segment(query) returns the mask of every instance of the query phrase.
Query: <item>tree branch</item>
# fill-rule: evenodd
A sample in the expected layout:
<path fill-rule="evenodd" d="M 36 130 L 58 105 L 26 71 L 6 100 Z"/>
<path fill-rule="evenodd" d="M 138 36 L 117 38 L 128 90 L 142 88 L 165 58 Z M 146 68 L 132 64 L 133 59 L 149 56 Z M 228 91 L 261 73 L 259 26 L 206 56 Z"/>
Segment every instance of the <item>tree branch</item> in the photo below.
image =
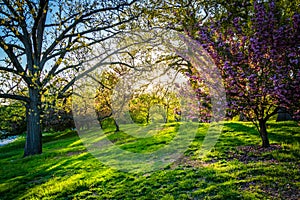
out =
<path fill-rule="evenodd" d="M 149 39 L 142 41 L 144 42 L 134 43 L 129 45 L 118 49 L 109 54 L 99 61 L 99 62 L 89 69 L 80 74 L 76 77 L 71 80 L 61 91 L 58 96 L 58 98 L 62 98 L 64 97 L 64 93 L 75 83 L 75 81 L 83 77 L 89 73 L 93 71 L 97 68 L 104 65 L 110 64 L 113 62 L 103 62 L 113 55 L 117 54 L 118 53 L 131 46 L 148 42 L 152 40 L 151 38 Z"/>
<path fill-rule="evenodd" d="M 25 74 L 25 71 L 22 67 L 18 59 L 15 55 L 11 46 L 9 45 L 11 44 L 6 44 L 4 40 L 3 40 L 1 36 L 0 39 L 0 46 L 5 52 L 8 56 L 12 62 L 13 66 L 17 69 L 14 71 L 10 71 L 12 72 L 14 72 L 12 73 L 17 72 L 17 74 Z M 31 83 L 31 80 L 25 76 L 23 77 L 25 82 L 29 84 Z"/>
<path fill-rule="evenodd" d="M 5 98 L 23 101 L 27 103 L 31 102 L 29 101 L 31 100 L 27 97 L 19 95 L 7 94 L 1 94 L 0 92 L 0 98 Z"/>
<path fill-rule="evenodd" d="M 5 67 L 0 67 L 0 71 L 2 71 L 9 72 L 14 74 L 18 74 L 18 71 L 15 70 L 11 68 Z"/>
<path fill-rule="evenodd" d="M 35 19 L 34 24 L 32 30 L 32 37 L 34 50 L 35 58 L 36 62 L 40 60 L 41 52 L 42 48 L 44 31 L 45 27 L 46 18 L 48 10 L 48 1 L 42 0 L 41 0 L 39 4 L 39 8 L 37 17 Z M 41 70 L 42 68 L 42 66 L 38 66 L 40 67 Z"/>
<path fill-rule="evenodd" d="M 99 27 L 97 29 L 97 27 L 87 30 L 79 32 L 77 32 L 73 34 L 68 34 L 70 30 L 71 30 L 77 26 L 79 24 L 85 21 L 86 21 L 86 19 L 94 14 L 107 11 L 117 10 L 121 8 L 121 7 L 128 6 L 132 5 L 133 3 L 137 1 L 138 0 L 133 0 L 133 1 L 129 3 L 125 3 L 118 5 L 114 7 L 107 8 L 103 8 L 97 9 L 80 16 L 77 20 L 73 20 L 75 21 L 68 27 L 63 31 L 61 33 L 56 39 L 49 47 L 44 53 L 42 60 L 44 61 L 47 60 L 47 56 L 53 51 L 57 44 L 63 40 L 64 39 L 70 37 L 77 37 L 78 34 L 83 35 L 97 31 L 106 30 L 117 26 L 130 21 L 136 17 L 132 17 L 126 20 L 120 21 L 122 22 L 115 23 L 111 25 Z"/>

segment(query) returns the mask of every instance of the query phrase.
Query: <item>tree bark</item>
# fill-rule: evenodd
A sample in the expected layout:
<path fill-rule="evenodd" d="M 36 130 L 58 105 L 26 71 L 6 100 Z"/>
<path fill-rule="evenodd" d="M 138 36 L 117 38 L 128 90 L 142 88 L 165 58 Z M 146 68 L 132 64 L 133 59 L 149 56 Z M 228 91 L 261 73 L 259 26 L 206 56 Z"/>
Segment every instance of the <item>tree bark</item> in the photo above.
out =
<path fill-rule="evenodd" d="M 169 106 L 166 107 L 166 112 L 165 123 L 168 123 L 169 119 L 168 113 L 169 111 Z"/>
<path fill-rule="evenodd" d="M 239 121 L 247 121 L 247 120 L 244 114 L 242 113 L 240 113 L 239 117 Z"/>
<path fill-rule="evenodd" d="M 121 131 L 120 130 L 119 126 L 115 119 L 113 119 L 116 129 L 115 131 L 117 132 Z"/>
<path fill-rule="evenodd" d="M 146 124 L 149 124 L 150 118 L 150 113 L 148 112 L 150 112 L 148 108 L 148 111 L 146 115 Z"/>
<path fill-rule="evenodd" d="M 291 115 L 285 110 L 287 109 L 281 108 L 280 108 L 277 113 L 278 113 L 277 120 L 276 118 L 277 123 L 279 121 L 284 121 L 293 120 Z"/>
<path fill-rule="evenodd" d="M 262 147 L 264 147 L 265 148 L 270 146 L 269 142 L 268 135 L 266 127 L 266 121 L 264 120 L 259 120 L 259 131 L 262 141 Z"/>
<path fill-rule="evenodd" d="M 102 120 L 99 120 L 99 124 L 101 129 L 103 129 L 103 127 Z"/>
<path fill-rule="evenodd" d="M 24 152 L 24 157 L 31 155 L 37 154 L 41 154 L 42 152 L 42 140 L 41 125 L 40 121 L 41 117 L 41 111 L 39 107 L 41 103 L 41 101 L 38 89 L 29 88 L 29 93 L 30 101 L 27 105 L 26 107 L 27 127 L 27 134 Z"/>

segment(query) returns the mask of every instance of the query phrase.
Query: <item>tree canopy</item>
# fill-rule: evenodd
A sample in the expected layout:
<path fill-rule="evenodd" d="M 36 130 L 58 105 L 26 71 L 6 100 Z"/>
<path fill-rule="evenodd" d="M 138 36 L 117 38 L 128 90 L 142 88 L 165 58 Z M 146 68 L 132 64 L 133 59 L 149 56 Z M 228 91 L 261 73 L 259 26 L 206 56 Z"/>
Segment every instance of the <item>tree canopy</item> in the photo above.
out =
<path fill-rule="evenodd" d="M 262 138 L 264 147 L 269 146 L 266 127 L 266 122 L 271 116 L 275 115 L 280 108 L 284 108 L 294 114 L 294 118 L 299 118 L 300 80 L 300 70 L 299 66 L 300 60 L 300 17 L 299 13 L 294 13 L 291 18 L 287 18 L 282 14 L 282 10 L 273 2 L 267 4 L 263 4 L 256 1 L 253 5 L 254 12 L 250 17 L 250 21 L 244 21 L 242 17 L 235 17 L 232 22 L 224 18 L 216 22 L 212 22 L 210 26 L 200 27 L 197 39 L 210 54 L 221 71 L 226 89 L 228 100 L 228 106 L 231 112 L 241 112 L 256 125 Z M 225 28 L 221 24 L 226 22 L 227 26 Z"/>
<path fill-rule="evenodd" d="M 58 1 L 40 0 L 0 0 L 0 85 L 0 99 L 20 100 L 26 109 L 27 133 L 24 156 L 41 153 L 42 149 L 41 133 L 43 122 L 43 116 L 60 121 L 49 107 L 57 104 L 62 108 L 60 98 L 65 98 L 64 102 L 68 101 L 76 80 L 91 71 L 85 63 L 101 53 L 103 65 L 120 65 L 134 69 L 141 63 L 149 65 L 149 71 L 154 70 L 151 66 L 163 64 L 183 74 L 187 74 L 192 87 L 198 94 L 199 106 L 189 110 L 188 116 L 203 115 L 202 121 L 209 121 L 212 114 L 209 92 L 200 73 L 194 71 L 194 66 L 184 56 L 158 50 L 155 56 L 151 48 L 143 42 L 133 48 L 124 50 L 123 46 L 135 44 L 122 34 L 128 30 L 132 32 L 149 27 L 157 27 L 182 33 L 199 42 L 199 47 L 206 49 L 222 74 L 225 84 L 229 110 L 228 114 L 242 112 L 250 120 L 256 124 L 263 140 L 263 146 L 269 146 L 265 122 L 281 108 L 293 113 L 294 118 L 299 117 L 300 71 L 299 67 L 300 51 L 300 15 L 299 0 L 288 1 L 284 0 L 271 1 L 247 0 L 230 1 L 220 0 L 163 0 L 156 1 L 126 0 L 109 0 L 105 1 L 89 0 L 85 1 L 75 0 Z M 107 96 L 111 95 L 111 89 L 104 83 L 98 90 L 98 118 L 102 120 L 112 115 L 111 100 Z M 165 122 L 173 117 L 170 110 L 174 110 L 177 103 L 156 96 L 152 102 L 160 102 L 165 109 Z M 114 62 L 108 59 L 113 48 L 120 49 L 122 61 Z M 144 106 L 150 102 L 150 96 L 140 94 L 135 103 Z M 117 37 L 118 45 L 103 44 Z M 149 123 L 150 103 L 145 112 L 147 122 Z M 118 77 L 114 77 L 107 85 L 115 85 Z M 67 113 L 63 108 L 61 115 L 72 115 L 69 107 Z M 144 39 L 150 37 L 145 33 L 136 37 Z M 133 113 L 141 108 L 132 108 Z"/>
<path fill-rule="evenodd" d="M 68 96 L 71 87 L 75 80 L 76 72 L 84 70 L 82 63 L 92 54 L 88 54 L 92 45 L 102 42 L 116 35 L 122 31 L 118 27 L 136 18 L 137 15 L 132 8 L 137 1 L 116 1 L 112 0 L 106 1 L 98 1 L 94 0 L 82 1 L 77 1 L 21 0 L 12 1 L 4 0 L 0 2 L 1 9 L 0 12 L 0 46 L 2 53 L 0 66 L 2 87 L 0 91 L 0 98 L 7 98 L 24 101 L 26 105 L 27 131 L 27 138 L 25 148 L 25 156 L 42 152 L 41 133 L 42 96 L 51 90 L 52 94 L 58 97 Z M 8 76 L 10 81 L 7 81 Z"/>

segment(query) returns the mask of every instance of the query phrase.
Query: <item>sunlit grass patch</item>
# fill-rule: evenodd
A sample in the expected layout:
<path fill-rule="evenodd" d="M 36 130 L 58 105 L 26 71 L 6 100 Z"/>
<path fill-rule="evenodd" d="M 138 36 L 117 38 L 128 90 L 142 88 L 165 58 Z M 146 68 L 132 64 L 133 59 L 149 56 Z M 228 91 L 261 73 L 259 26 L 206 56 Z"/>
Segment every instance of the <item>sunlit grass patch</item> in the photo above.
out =
<path fill-rule="evenodd" d="M 281 147 L 259 152 L 260 138 L 254 126 L 247 122 L 226 122 L 216 144 L 203 160 L 199 160 L 199 153 L 210 124 L 199 124 L 194 138 L 180 160 L 163 168 L 148 173 L 128 173 L 116 170 L 102 163 L 87 151 L 86 147 L 75 131 L 67 131 L 44 134 L 44 143 L 43 154 L 23 158 L 24 137 L 6 146 L 0 147 L 0 199 L 221 199 L 298 199 L 300 187 L 299 156 L 300 149 L 299 140 L 300 127 L 294 122 L 279 123 L 269 122 L 270 143 Z M 162 148 L 176 137 L 177 123 L 163 125 L 158 132 L 145 133 L 146 137 L 135 137 L 122 131 L 118 132 L 108 130 L 105 136 L 99 138 L 99 142 L 106 137 L 119 148 L 139 153 L 152 152 Z M 247 163 L 240 159 L 241 157 L 247 159 Z"/>

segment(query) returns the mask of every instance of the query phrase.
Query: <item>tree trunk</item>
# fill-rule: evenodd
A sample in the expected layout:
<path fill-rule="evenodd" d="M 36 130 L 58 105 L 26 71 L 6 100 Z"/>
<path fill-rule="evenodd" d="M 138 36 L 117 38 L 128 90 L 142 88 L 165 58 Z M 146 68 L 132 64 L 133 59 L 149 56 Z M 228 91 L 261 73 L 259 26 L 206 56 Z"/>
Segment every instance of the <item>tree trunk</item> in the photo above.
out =
<path fill-rule="evenodd" d="M 103 126 L 101 118 L 99 121 L 100 128 L 103 129 Z"/>
<path fill-rule="evenodd" d="M 259 130 L 262 141 L 262 147 L 264 147 L 265 148 L 270 146 L 269 142 L 268 135 L 266 127 L 266 121 L 264 120 L 259 120 Z"/>
<path fill-rule="evenodd" d="M 169 106 L 166 107 L 166 112 L 165 123 L 168 123 L 169 119 L 168 113 L 169 111 Z"/>
<path fill-rule="evenodd" d="M 24 152 L 24 157 L 31 155 L 37 154 L 41 154 L 42 152 L 42 140 L 41 127 L 40 118 L 41 112 L 39 107 L 41 102 L 39 91 L 36 89 L 29 88 L 29 91 L 30 103 L 28 103 L 26 107 L 27 127 L 27 131 L 25 147 Z"/>
<path fill-rule="evenodd" d="M 114 123 L 116 127 L 116 132 L 119 132 L 120 130 L 119 126 L 115 119 L 113 119 Z"/>
<path fill-rule="evenodd" d="M 244 114 L 242 113 L 240 113 L 239 117 L 239 121 L 247 121 L 247 120 Z"/>
<path fill-rule="evenodd" d="M 149 109 L 146 115 L 146 124 L 149 124 L 150 118 L 150 116 Z"/>
<path fill-rule="evenodd" d="M 292 120 L 292 116 L 285 110 L 287 109 L 281 108 L 280 108 L 277 113 L 278 113 L 278 115 L 276 120 L 277 122 L 280 121 L 285 121 Z"/>

